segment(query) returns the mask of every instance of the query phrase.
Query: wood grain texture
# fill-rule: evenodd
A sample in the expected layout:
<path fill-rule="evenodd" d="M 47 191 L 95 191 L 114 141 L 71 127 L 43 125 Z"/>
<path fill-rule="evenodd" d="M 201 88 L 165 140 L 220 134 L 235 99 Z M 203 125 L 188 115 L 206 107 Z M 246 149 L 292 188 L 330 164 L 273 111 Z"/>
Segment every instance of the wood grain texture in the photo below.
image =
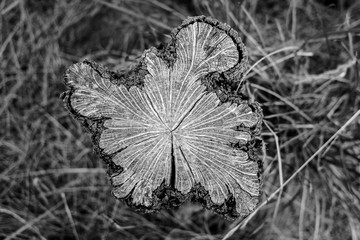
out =
<path fill-rule="evenodd" d="M 256 149 L 255 138 L 259 133 L 262 116 L 260 108 L 255 104 L 251 104 L 232 93 L 232 100 L 224 101 L 219 98 L 218 92 L 202 84 L 212 73 L 222 74 L 229 81 L 235 81 L 230 77 L 241 75 L 247 63 L 246 51 L 236 33 L 228 26 L 208 17 L 188 18 L 179 28 L 173 31 L 172 40 L 165 49 L 160 50 L 153 48 L 145 51 L 139 64 L 146 72 L 141 78 L 142 84 L 131 84 L 131 76 L 135 75 L 139 67 L 131 74 L 123 74 L 129 85 L 119 84 L 109 71 L 90 62 L 77 63 L 69 68 L 66 74 L 65 84 L 71 88 L 65 95 L 65 101 L 70 112 L 84 125 L 89 125 L 89 121 L 93 123 L 98 123 L 97 128 L 92 130 L 97 151 L 101 157 L 121 169 L 110 173 L 114 196 L 121 199 L 126 199 L 131 206 L 149 211 L 158 209 L 164 206 L 172 206 L 164 200 L 175 194 L 179 204 L 187 199 L 193 198 L 201 192 L 207 207 L 230 217 L 247 216 L 255 207 L 261 192 L 261 164 L 254 153 Z"/>

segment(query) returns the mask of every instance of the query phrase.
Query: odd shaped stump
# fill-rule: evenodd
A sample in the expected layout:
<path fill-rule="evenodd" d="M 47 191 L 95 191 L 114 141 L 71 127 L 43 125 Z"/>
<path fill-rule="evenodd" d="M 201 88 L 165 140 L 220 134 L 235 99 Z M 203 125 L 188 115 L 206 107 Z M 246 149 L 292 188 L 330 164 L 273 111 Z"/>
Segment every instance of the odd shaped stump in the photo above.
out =
<path fill-rule="evenodd" d="M 173 31 L 171 41 L 161 49 L 152 48 L 144 52 L 139 63 L 132 71 L 125 73 L 114 73 L 90 61 L 85 61 L 72 66 L 66 71 L 65 84 L 71 89 L 64 94 L 64 100 L 71 114 L 91 131 L 96 151 L 109 167 L 108 173 L 113 187 L 113 194 L 116 198 L 125 199 L 130 206 L 147 211 L 157 210 L 163 207 L 175 207 L 189 199 L 200 202 L 208 208 L 229 217 L 245 217 L 255 208 L 261 193 L 261 162 L 257 157 L 257 149 L 260 145 L 256 138 L 260 133 L 262 118 L 261 110 L 257 103 L 250 103 L 236 92 L 237 82 L 247 66 L 247 55 L 246 50 L 236 32 L 226 25 L 205 17 L 188 18 L 182 25 Z"/>

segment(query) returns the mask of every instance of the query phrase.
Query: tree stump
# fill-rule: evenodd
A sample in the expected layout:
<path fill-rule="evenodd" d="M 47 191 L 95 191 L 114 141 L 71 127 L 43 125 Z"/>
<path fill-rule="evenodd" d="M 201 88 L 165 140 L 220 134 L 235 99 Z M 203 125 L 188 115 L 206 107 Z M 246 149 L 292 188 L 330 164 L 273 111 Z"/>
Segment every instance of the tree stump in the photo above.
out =
<path fill-rule="evenodd" d="M 238 82 L 247 67 L 247 52 L 236 32 L 227 25 L 210 18 L 202 16 L 187 19 L 173 31 L 171 41 L 160 49 L 152 48 L 144 52 L 138 65 L 128 72 L 115 73 L 91 61 L 85 61 L 73 65 L 66 71 L 65 84 L 71 89 L 64 93 L 64 101 L 72 116 L 91 132 L 96 152 L 108 164 L 108 172 L 113 188 L 113 194 L 116 198 L 123 199 L 133 208 L 147 212 L 155 211 L 163 207 L 176 207 L 188 200 L 200 202 L 207 208 L 230 218 L 247 216 L 257 205 L 261 191 L 262 182 L 261 177 L 262 165 L 256 154 L 261 144 L 257 138 L 261 132 L 262 112 L 257 103 L 250 103 L 240 94 L 236 92 Z"/>

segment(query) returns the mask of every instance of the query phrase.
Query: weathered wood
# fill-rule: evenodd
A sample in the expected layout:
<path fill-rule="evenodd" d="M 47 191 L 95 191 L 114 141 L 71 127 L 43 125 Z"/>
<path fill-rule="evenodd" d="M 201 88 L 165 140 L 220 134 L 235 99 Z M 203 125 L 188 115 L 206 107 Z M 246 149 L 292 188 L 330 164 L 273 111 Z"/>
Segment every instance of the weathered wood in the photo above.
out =
<path fill-rule="evenodd" d="M 246 50 L 236 32 L 226 25 L 206 17 L 198 17 L 189 19 L 172 32 L 172 40 L 162 49 L 151 48 L 144 53 L 138 66 L 132 72 L 119 74 L 113 73 L 94 63 L 87 61 L 73 65 L 66 71 L 65 84 L 71 88 L 65 94 L 65 101 L 70 113 L 92 132 L 97 152 L 109 164 L 109 173 L 115 197 L 126 200 L 132 207 L 149 211 L 165 207 L 177 206 L 188 199 L 201 201 L 206 207 L 229 217 L 247 216 L 255 207 L 261 192 L 261 162 L 257 159 L 256 150 L 259 145 L 256 139 L 260 132 L 262 114 L 258 105 L 247 102 L 235 92 L 236 87 L 235 78 L 241 77 L 247 64 Z"/>

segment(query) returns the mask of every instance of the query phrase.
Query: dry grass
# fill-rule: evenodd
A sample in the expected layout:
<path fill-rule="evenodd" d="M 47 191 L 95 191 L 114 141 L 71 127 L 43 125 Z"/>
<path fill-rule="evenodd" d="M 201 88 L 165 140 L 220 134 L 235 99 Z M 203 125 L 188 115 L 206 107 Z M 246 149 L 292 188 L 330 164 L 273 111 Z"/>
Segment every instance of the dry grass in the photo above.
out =
<path fill-rule="evenodd" d="M 358 56 L 360 48 L 360 4 L 355 0 L 338 0 L 333 7 L 320 4 L 321 0 L 251 1 L 202 0 L 183 3 L 171 1 L 111 1 L 107 0 L 89 1 L 44 1 L 2 0 L 0 4 L 0 125 L 0 239 L 220 239 L 227 235 L 231 239 L 360 239 L 360 85 Z M 143 214 L 135 212 L 111 197 L 109 185 L 100 160 L 93 154 L 90 139 L 76 122 L 70 118 L 58 96 L 65 90 L 62 80 L 64 70 L 72 63 L 88 57 L 116 70 L 127 69 L 130 65 L 124 61 L 136 62 L 136 57 L 145 49 L 167 40 L 170 29 L 178 25 L 187 15 L 210 15 L 233 26 L 241 35 L 249 51 L 251 65 L 260 60 L 248 73 L 244 91 L 263 106 L 265 117 L 263 129 L 264 149 L 264 205 L 244 223 L 230 222 L 191 203 L 175 210 L 164 210 L 156 214 Z"/>

